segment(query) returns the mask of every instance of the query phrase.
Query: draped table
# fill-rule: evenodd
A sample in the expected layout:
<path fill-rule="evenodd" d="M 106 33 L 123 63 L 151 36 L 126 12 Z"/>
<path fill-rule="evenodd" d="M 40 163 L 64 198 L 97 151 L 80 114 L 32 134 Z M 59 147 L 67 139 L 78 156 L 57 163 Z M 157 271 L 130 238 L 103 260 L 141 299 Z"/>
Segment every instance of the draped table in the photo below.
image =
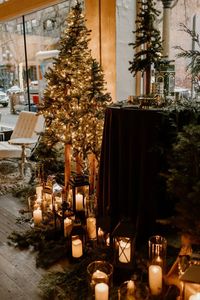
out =
<path fill-rule="evenodd" d="M 172 138 L 174 135 L 174 128 L 168 115 L 161 110 L 151 109 L 147 110 L 130 107 L 125 107 L 113 106 L 107 108 L 105 115 L 105 120 L 100 163 L 99 178 L 98 216 L 103 219 L 109 218 L 111 231 L 115 227 L 122 217 L 129 217 L 135 225 L 137 235 L 144 238 L 154 233 L 156 219 L 166 217 L 171 209 L 171 204 L 166 193 L 165 180 L 159 173 L 166 171 L 167 165 L 166 160 L 166 156 L 171 146 Z"/>

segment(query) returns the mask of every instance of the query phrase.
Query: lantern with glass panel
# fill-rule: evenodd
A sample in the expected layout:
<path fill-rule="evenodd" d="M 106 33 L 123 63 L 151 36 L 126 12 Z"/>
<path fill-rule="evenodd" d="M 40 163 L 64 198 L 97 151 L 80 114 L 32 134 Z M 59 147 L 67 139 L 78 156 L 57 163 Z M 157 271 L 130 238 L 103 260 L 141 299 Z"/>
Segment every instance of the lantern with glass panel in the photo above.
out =
<path fill-rule="evenodd" d="M 135 227 L 132 223 L 130 219 L 124 218 L 118 224 L 115 228 L 112 234 L 112 242 L 111 244 L 113 248 L 114 252 L 114 265 L 116 268 L 129 269 L 133 269 L 134 261 L 135 236 Z"/>
<path fill-rule="evenodd" d="M 70 188 L 69 192 L 68 201 L 70 201 L 72 206 L 72 208 L 75 214 L 82 212 L 84 213 L 86 206 L 86 201 L 88 201 L 89 197 L 89 184 L 88 177 L 84 175 L 76 175 L 72 176 L 69 183 L 70 183 Z"/>

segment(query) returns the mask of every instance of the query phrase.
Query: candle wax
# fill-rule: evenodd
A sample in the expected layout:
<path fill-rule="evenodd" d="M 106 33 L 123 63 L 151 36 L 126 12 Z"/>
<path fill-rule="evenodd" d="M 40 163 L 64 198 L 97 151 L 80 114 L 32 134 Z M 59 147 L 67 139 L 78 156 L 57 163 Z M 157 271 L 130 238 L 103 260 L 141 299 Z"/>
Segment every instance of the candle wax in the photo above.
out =
<path fill-rule="evenodd" d="M 109 295 L 109 288 L 107 284 L 105 283 L 98 283 L 97 285 L 96 283 L 95 290 L 95 300 L 108 300 L 109 298 L 108 299 Z"/>
<path fill-rule="evenodd" d="M 162 289 L 162 268 L 160 266 L 156 265 L 151 265 L 149 268 L 149 285 L 152 295 L 159 295 L 161 293 Z"/>

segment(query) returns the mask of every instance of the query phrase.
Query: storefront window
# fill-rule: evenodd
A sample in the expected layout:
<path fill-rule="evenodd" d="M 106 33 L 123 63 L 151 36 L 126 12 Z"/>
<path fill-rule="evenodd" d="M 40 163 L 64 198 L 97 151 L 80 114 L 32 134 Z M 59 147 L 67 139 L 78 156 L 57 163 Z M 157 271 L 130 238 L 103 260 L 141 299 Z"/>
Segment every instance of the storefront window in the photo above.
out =
<path fill-rule="evenodd" d="M 8 104 L 0 105 L 0 111 L 7 111 L 10 115 L 17 114 L 22 110 L 27 110 L 36 111 L 38 102 L 41 101 L 41 97 L 45 84 L 44 74 L 49 64 L 52 63 L 53 59 L 58 51 L 57 46 L 65 21 L 69 9 L 70 1 L 65 1 L 61 3 L 12 20 L 8 22 L 0 23 L 0 92 L 5 93 L 5 97 L 9 98 Z M 12 104 L 10 100 L 12 93 L 18 93 L 18 98 L 17 103 Z M 3 112 L 2 117 L 5 115 Z M 8 119 L 4 121 L 9 121 Z"/>

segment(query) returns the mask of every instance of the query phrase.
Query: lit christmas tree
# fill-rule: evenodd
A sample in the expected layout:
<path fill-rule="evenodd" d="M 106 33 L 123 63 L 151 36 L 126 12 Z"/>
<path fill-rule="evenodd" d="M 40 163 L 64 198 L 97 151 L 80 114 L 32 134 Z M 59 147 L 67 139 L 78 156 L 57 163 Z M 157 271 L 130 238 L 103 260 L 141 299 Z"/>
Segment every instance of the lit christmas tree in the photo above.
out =
<path fill-rule="evenodd" d="M 136 25 L 137 29 L 133 32 L 136 36 L 135 42 L 130 44 L 136 51 L 133 60 L 129 62 L 130 64 L 129 70 L 135 76 L 138 72 L 142 72 L 143 76 L 145 72 L 146 95 L 150 94 L 151 70 L 151 66 L 161 60 L 162 44 L 160 32 L 155 26 L 155 22 L 160 13 L 155 7 L 155 0 L 146 0 L 144 1 L 137 1 L 140 5 L 140 10 L 137 16 Z"/>
<path fill-rule="evenodd" d="M 72 8 L 67 18 L 67 27 L 62 36 L 60 42 L 59 57 L 55 59 L 54 66 L 50 68 L 46 75 L 48 85 L 44 93 L 44 101 L 40 108 L 40 112 L 44 115 L 46 123 L 46 129 L 43 137 L 48 145 L 52 145 L 61 142 L 65 144 L 65 164 L 68 164 L 65 174 L 65 185 L 67 185 L 70 173 L 70 159 L 69 161 L 70 145 L 71 145 L 75 156 L 81 156 L 84 160 L 90 154 L 94 154 L 98 160 L 100 151 L 104 117 L 104 112 L 107 105 L 111 100 L 110 95 L 105 92 L 105 84 L 102 72 L 97 62 L 92 59 L 91 52 L 88 47 L 90 31 L 85 27 L 85 19 L 82 13 L 81 3 L 77 2 L 76 6 Z"/>

